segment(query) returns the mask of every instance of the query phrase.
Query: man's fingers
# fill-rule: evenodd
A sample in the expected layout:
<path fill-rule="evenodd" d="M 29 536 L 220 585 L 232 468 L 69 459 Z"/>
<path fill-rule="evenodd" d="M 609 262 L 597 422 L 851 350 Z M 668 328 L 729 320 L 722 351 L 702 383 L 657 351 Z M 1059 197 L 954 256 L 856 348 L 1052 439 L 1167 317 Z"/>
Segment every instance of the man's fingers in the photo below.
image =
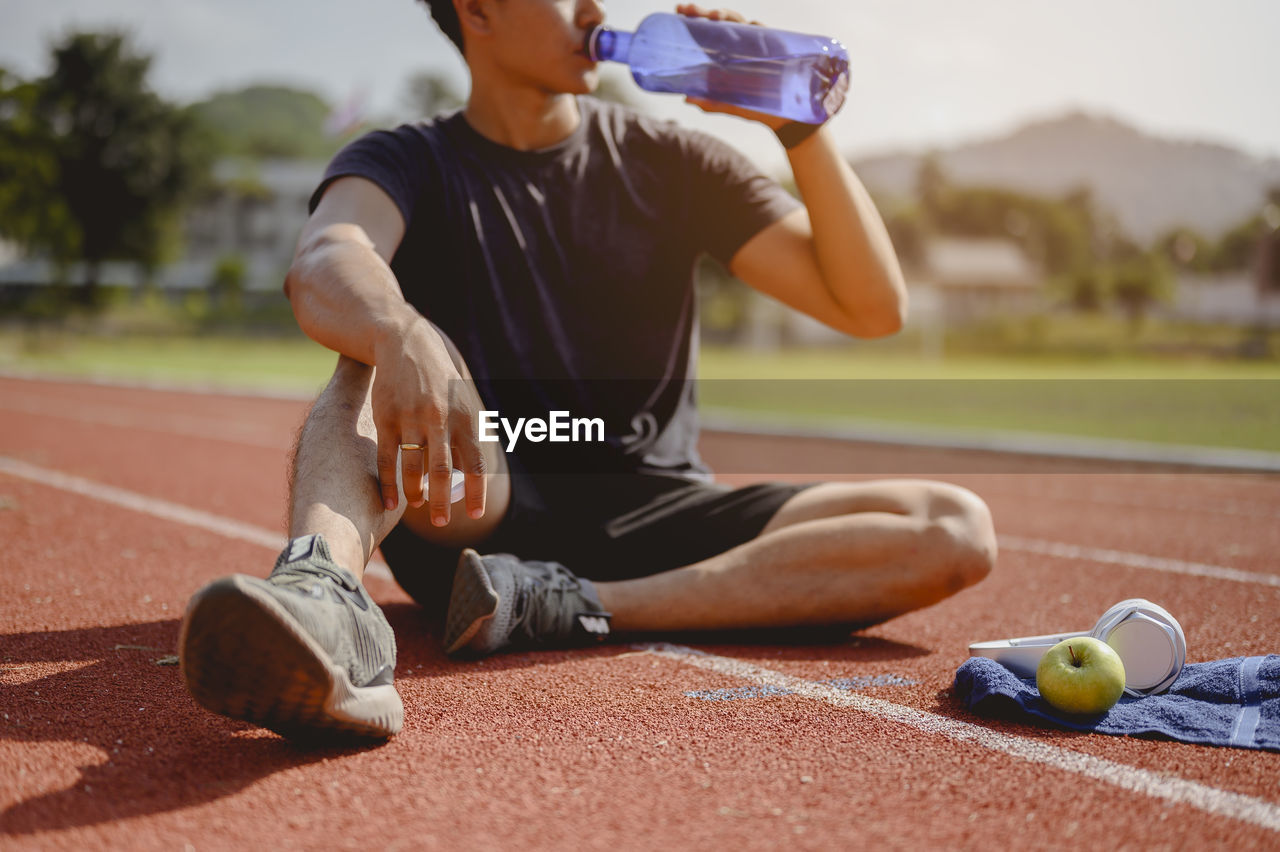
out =
<path fill-rule="evenodd" d="M 379 437 L 377 451 L 377 463 L 379 486 L 383 507 L 386 511 L 392 511 L 397 508 L 399 500 L 399 490 L 397 484 L 397 470 L 398 448 L 394 439 L 390 437 Z"/>
<path fill-rule="evenodd" d="M 466 433 L 461 436 L 455 436 L 454 463 L 463 473 L 465 477 L 464 505 L 468 516 L 473 519 L 478 519 L 484 516 L 487 496 L 487 463 L 474 435 Z"/>
<path fill-rule="evenodd" d="M 446 526 L 450 519 L 452 459 L 449 441 L 443 434 L 430 442 L 426 453 L 428 468 L 428 485 L 427 494 L 431 523 L 437 526 Z"/>
<path fill-rule="evenodd" d="M 686 102 L 708 113 L 718 113 L 736 116 L 763 124 L 768 127 L 775 130 L 787 123 L 787 119 L 776 116 L 742 108 L 733 105 L 690 96 L 685 97 Z"/>
<path fill-rule="evenodd" d="M 449 484 L 453 471 L 453 459 L 449 443 L 449 432 L 443 420 L 431 429 L 424 459 L 426 467 L 426 501 L 433 526 L 444 527 L 449 521 Z"/>
<path fill-rule="evenodd" d="M 680 4 L 675 8 L 678 14 L 691 17 L 701 17 L 716 21 L 726 21 L 740 23 L 747 23 L 744 15 L 731 9 L 723 8 L 707 9 L 695 4 Z"/>
<path fill-rule="evenodd" d="M 425 438 L 418 441 L 403 441 L 399 447 L 400 451 L 403 486 L 407 502 L 413 507 L 419 507 L 424 503 L 423 478 L 426 460 L 427 446 Z"/>

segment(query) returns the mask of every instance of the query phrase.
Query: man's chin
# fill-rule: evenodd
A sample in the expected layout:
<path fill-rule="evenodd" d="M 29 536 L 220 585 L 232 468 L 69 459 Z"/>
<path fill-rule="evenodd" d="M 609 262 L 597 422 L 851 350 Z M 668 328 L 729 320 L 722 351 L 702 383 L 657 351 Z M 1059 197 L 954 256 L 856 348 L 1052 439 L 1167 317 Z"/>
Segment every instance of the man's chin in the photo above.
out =
<path fill-rule="evenodd" d="M 573 91 L 573 94 L 593 94 L 599 87 L 599 74 L 597 70 L 592 69 L 579 77 L 580 81 L 581 89 Z"/>

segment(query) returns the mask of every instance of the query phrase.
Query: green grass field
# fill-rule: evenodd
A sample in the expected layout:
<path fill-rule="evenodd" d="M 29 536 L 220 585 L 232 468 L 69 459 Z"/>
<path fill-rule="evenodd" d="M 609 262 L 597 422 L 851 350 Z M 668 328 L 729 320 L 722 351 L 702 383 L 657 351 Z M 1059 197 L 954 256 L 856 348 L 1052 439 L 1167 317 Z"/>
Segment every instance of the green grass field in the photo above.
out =
<path fill-rule="evenodd" d="M 34 337 L 28 334 L 6 331 L 0 332 L 0 369 L 66 377 L 81 377 L 234 390 L 275 391 L 290 393 L 315 393 L 324 385 L 333 368 L 337 355 L 304 338 L 268 338 L 140 336 L 73 336 L 47 333 Z"/>
<path fill-rule="evenodd" d="M 699 399 L 709 413 L 749 413 L 759 417 L 830 425 L 844 423 L 878 426 L 908 424 L 968 433 L 1002 430 L 1160 443 L 1280 451 L 1280 365 L 1270 362 L 1151 359 L 1104 359 L 957 357 L 929 363 L 910 357 L 850 357 L 833 350 L 770 353 L 712 350 L 704 353 Z"/>
<path fill-rule="evenodd" d="M 700 398 L 707 412 L 787 417 L 787 422 L 909 424 L 965 431 L 1008 430 L 1182 444 L 1280 451 L 1280 362 L 1195 359 L 953 356 L 933 363 L 900 351 L 882 353 L 866 345 L 850 349 L 755 352 L 709 346 L 702 352 Z M 333 367 L 334 354 L 303 338 L 103 336 L 0 330 L 0 370 L 192 386 L 312 394 L 322 387 Z"/>

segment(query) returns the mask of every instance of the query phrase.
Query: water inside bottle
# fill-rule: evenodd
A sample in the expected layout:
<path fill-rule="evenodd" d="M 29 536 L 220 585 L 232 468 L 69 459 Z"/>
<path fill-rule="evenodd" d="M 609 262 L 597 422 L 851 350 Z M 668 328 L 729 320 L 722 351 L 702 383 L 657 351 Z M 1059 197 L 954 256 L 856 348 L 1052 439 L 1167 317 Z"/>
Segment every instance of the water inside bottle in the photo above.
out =
<path fill-rule="evenodd" d="M 584 50 L 594 59 L 627 62 L 637 83 L 646 90 L 682 94 L 730 104 L 806 123 L 822 123 L 836 113 L 844 101 L 849 82 L 847 53 L 840 43 L 827 38 L 767 29 L 759 26 L 721 22 L 656 12 L 643 20 L 634 34 L 598 28 L 587 35 Z"/>
<path fill-rule="evenodd" d="M 835 58 L 823 59 L 816 63 L 809 57 L 784 56 L 773 58 L 735 60 L 717 63 L 703 62 L 659 73 L 645 73 L 633 69 L 638 83 L 648 90 L 681 93 L 716 101 L 735 103 L 746 108 L 789 117 L 802 122 L 821 123 L 837 111 L 842 103 L 848 84 L 846 63 Z"/>

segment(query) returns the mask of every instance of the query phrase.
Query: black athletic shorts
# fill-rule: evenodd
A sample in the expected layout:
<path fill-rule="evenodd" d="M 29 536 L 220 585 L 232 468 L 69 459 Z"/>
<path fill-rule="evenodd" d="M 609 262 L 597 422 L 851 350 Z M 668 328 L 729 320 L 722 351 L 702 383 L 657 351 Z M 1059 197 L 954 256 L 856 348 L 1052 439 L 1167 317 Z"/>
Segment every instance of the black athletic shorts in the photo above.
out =
<path fill-rule="evenodd" d="M 535 476 L 512 473 L 512 496 L 507 514 L 490 537 L 475 546 L 482 553 L 512 553 L 524 559 L 558 561 L 583 578 L 600 581 L 632 579 L 671 570 L 714 556 L 756 537 L 785 501 L 810 485 L 762 483 L 735 489 L 724 485 L 656 474 Z M 400 524 L 380 546 L 399 585 L 433 615 L 443 615 L 460 550 L 431 544 Z"/>

